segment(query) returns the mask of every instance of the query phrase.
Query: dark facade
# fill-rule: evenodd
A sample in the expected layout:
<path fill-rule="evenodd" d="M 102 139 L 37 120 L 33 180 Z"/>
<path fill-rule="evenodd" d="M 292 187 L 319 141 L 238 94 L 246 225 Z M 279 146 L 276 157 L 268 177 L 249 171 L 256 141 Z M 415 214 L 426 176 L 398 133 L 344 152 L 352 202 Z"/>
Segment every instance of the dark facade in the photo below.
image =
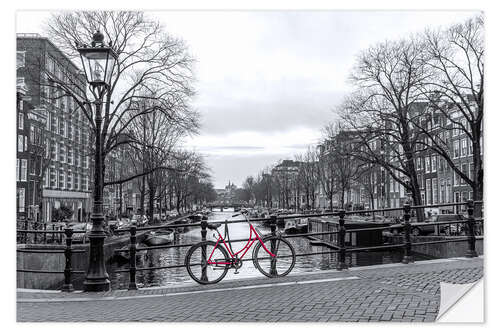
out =
<path fill-rule="evenodd" d="M 41 177 L 43 184 L 42 196 L 35 198 L 41 208 L 40 215 L 42 221 L 52 221 L 54 210 L 64 205 L 73 211 L 72 220 L 83 220 L 87 218 L 90 211 L 91 169 L 90 132 L 87 120 L 82 112 L 78 110 L 73 98 L 51 84 L 50 77 L 59 80 L 76 92 L 85 92 L 85 82 L 77 66 L 47 39 L 35 34 L 17 34 L 17 76 L 18 82 L 22 82 L 26 88 L 25 98 L 29 100 L 34 114 L 45 115 L 45 120 L 41 122 L 33 118 L 34 132 L 41 131 L 35 144 L 30 149 L 43 157 L 33 169 L 37 177 Z M 28 137 L 31 125 L 21 134 Z M 23 165 L 21 160 L 20 172 L 24 172 Z M 32 186 L 37 187 L 36 179 Z M 43 123 L 43 130 L 39 127 Z M 24 159 L 22 154 L 20 160 Z"/>

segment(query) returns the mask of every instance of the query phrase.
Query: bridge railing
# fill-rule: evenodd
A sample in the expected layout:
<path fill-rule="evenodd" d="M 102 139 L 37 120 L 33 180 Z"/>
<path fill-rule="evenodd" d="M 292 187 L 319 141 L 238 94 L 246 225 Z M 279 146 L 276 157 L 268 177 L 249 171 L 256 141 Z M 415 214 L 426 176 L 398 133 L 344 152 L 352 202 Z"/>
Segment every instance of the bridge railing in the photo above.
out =
<path fill-rule="evenodd" d="M 270 234 L 275 235 L 279 233 L 277 226 L 279 220 L 283 220 L 320 217 L 336 217 L 338 221 L 330 221 L 336 225 L 336 230 L 280 235 L 285 238 L 322 236 L 323 235 L 336 235 L 334 244 L 323 244 L 329 251 L 299 253 L 295 256 L 308 256 L 330 254 L 337 254 L 337 270 L 349 269 L 346 260 L 346 253 L 370 250 L 384 250 L 402 248 L 403 254 L 402 263 L 408 264 L 414 261 L 412 251 L 412 246 L 431 244 L 459 242 L 467 242 L 467 249 L 463 256 L 468 257 L 477 257 L 476 240 L 482 239 L 484 218 L 474 218 L 474 209 L 482 205 L 481 201 L 469 201 L 467 202 L 420 206 L 405 205 L 399 208 L 392 208 L 373 210 L 347 211 L 341 210 L 335 212 L 281 215 L 273 215 L 267 218 L 251 218 L 248 222 L 265 222 L 269 224 Z M 132 226 L 128 228 L 117 229 L 115 233 L 126 232 L 130 234 L 129 248 L 115 250 L 115 252 L 129 252 L 129 264 L 127 268 L 114 270 L 115 273 L 129 273 L 129 290 L 137 289 L 136 272 L 141 271 L 182 268 L 184 264 L 177 264 L 149 267 L 136 267 L 136 260 L 137 252 L 149 250 L 189 247 L 196 243 L 175 244 L 155 246 L 138 246 L 137 237 L 137 232 L 143 231 L 159 230 L 169 228 L 200 227 L 201 241 L 206 240 L 208 222 L 206 217 L 199 222 L 140 227 Z M 85 230 L 75 230 L 68 228 L 61 230 L 30 230 L 28 225 L 23 229 L 17 229 L 17 233 L 28 240 L 27 235 L 39 235 L 38 239 L 60 239 L 66 243 L 64 249 L 44 249 L 29 247 L 23 248 L 19 247 L 16 252 L 35 253 L 63 253 L 65 257 L 65 267 L 63 271 L 41 270 L 17 269 L 17 272 L 32 273 L 64 274 L 64 284 L 61 290 L 68 291 L 73 291 L 72 278 L 73 274 L 84 274 L 85 272 L 72 269 L 72 254 L 85 252 L 85 250 L 72 249 L 73 234 L 85 233 Z M 411 223 L 412 210 L 426 208 L 447 207 L 464 205 L 467 209 L 467 220 L 460 220 L 439 222 Z M 360 232 L 373 231 L 400 230 L 403 237 L 403 243 L 358 247 L 350 247 L 346 246 L 347 235 L 351 239 L 353 234 Z M 380 213 L 403 210 L 403 222 L 390 225 L 386 225 L 363 228 L 346 229 L 346 217 L 361 214 Z M 420 242 L 416 242 L 412 234 L 412 228 L 424 226 L 435 226 L 439 235 L 440 226 L 447 226 L 450 230 L 452 225 L 465 225 L 465 236 Z M 246 219 L 210 221 L 212 223 L 224 223 L 228 224 L 241 223 L 247 223 Z M 246 242 L 248 238 L 231 240 L 231 242 Z M 242 261 L 253 260 L 249 258 Z"/>
<path fill-rule="evenodd" d="M 29 225 L 22 220 L 20 224 L 24 224 L 25 229 L 17 229 L 17 234 L 22 236 L 25 240 L 24 245 L 29 247 L 17 247 L 16 252 L 21 253 L 50 254 L 64 254 L 65 260 L 65 265 L 64 270 L 39 270 L 18 268 L 15 270 L 19 273 L 52 274 L 64 274 L 64 283 L 60 290 L 70 292 L 74 290 L 72 282 L 72 276 L 75 274 L 84 274 L 84 271 L 77 270 L 73 270 L 72 265 L 72 255 L 76 253 L 84 253 L 85 249 L 75 249 L 72 247 L 74 234 L 84 234 L 86 230 L 74 230 L 68 227 L 64 228 L 54 228 L 54 230 L 46 230 L 29 229 Z M 32 238 L 35 244 L 37 244 L 37 235 L 39 235 L 38 239 L 43 239 L 47 245 L 47 239 L 52 239 L 52 243 L 60 243 L 65 242 L 64 248 L 52 249 L 33 247 L 33 244 L 28 244 L 29 235 L 33 236 Z"/>
<path fill-rule="evenodd" d="M 336 270 L 344 270 L 349 268 L 346 262 L 346 253 L 373 250 L 384 250 L 402 248 L 403 252 L 402 263 L 407 264 L 414 262 L 412 251 L 412 246 L 431 244 L 459 242 L 467 242 L 467 250 L 464 254 L 465 257 L 474 257 L 478 255 L 476 249 L 476 240 L 482 239 L 484 218 L 474 218 L 474 208 L 483 205 L 483 201 L 470 201 L 465 202 L 430 205 L 412 206 L 406 203 L 403 207 L 369 210 L 348 211 L 342 210 L 332 212 L 283 215 L 278 216 L 274 215 L 267 218 L 251 218 L 248 222 L 266 222 L 270 225 L 271 235 L 277 235 L 277 219 L 282 220 L 321 217 L 337 217 L 339 221 L 333 221 L 337 226 L 336 230 L 286 235 L 280 235 L 285 238 L 308 237 L 326 235 L 336 235 L 336 244 L 322 244 L 330 249 L 327 251 L 299 253 L 295 256 L 308 256 L 330 254 L 337 254 Z M 116 273 L 129 273 L 129 290 L 137 290 L 136 274 L 138 271 L 159 270 L 163 269 L 182 268 L 185 264 L 178 264 L 148 267 L 136 267 L 136 260 L 137 252 L 149 250 L 188 247 L 195 245 L 197 243 L 163 245 L 159 246 L 137 246 L 137 232 L 144 231 L 184 227 L 201 227 L 201 241 L 206 240 L 208 222 L 206 216 L 202 221 L 195 223 L 175 224 L 158 226 L 140 227 L 133 226 L 129 228 L 119 229 L 115 232 L 130 232 L 130 238 L 129 248 L 115 250 L 115 252 L 129 252 L 129 264 L 127 268 L 115 270 Z M 358 247 L 346 247 L 346 235 L 352 239 L 352 234 L 359 232 L 374 231 L 381 231 L 392 230 L 402 230 L 403 243 Z M 452 207 L 454 206 L 465 206 L 467 210 L 467 219 L 461 220 L 434 222 L 411 222 L 412 211 L 425 208 Z M 361 214 L 384 213 L 392 211 L 403 211 L 403 222 L 394 224 L 366 228 L 346 229 L 346 217 Z M 450 231 L 453 226 L 465 225 L 465 236 L 419 242 L 414 241 L 412 229 L 424 226 L 435 226 L 438 234 L 442 225 L 447 226 Z M 222 223 L 226 224 L 247 223 L 246 219 L 211 221 L 209 223 Z M 231 242 L 247 242 L 248 238 L 231 240 Z M 254 259 L 248 258 L 241 261 L 248 261 Z"/>

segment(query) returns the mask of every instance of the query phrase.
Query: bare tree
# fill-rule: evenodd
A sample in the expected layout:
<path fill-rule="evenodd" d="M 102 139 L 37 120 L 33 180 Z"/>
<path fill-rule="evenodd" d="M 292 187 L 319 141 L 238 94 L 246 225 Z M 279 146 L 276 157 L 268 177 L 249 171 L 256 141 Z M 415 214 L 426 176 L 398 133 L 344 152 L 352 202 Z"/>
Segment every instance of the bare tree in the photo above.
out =
<path fill-rule="evenodd" d="M 101 131 L 97 133 L 94 113 L 90 105 L 98 98 L 82 82 L 81 78 L 67 73 L 52 73 L 48 67 L 42 74 L 42 85 L 56 87 L 60 94 L 54 98 L 70 97 L 75 105 L 75 110 L 79 110 L 88 121 L 93 136 L 100 136 L 102 156 L 103 160 L 113 150 L 122 145 L 138 143 L 138 138 L 131 135 L 129 128 L 135 119 L 148 114 L 159 113 L 169 119 L 169 123 L 188 132 L 196 132 L 198 125 L 198 114 L 188 105 L 194 93 L 192 86 L 193 80 L 192 66 L 194 59 L 187 53 L 187 48 L 183 41 L 166 33 L 161 24 L 139 12 L 113 11 L 80 11 L 53 14 L 47 25 L 48 36 L 62 51 L 72 59 L 78 58 L 76 43 L 87 44 L 95 31 L 101 31 L 118 56 L 111 82 L 109 94 L 105 98 L 103 111 L 103 122 Z M 148 105 L 139 110 L 138 105 Z M 146 174 L 152 170 L 141 170 Z M 104 167 L 101 174 L 104 178 Z M 141 103 L 149 100 L 151 103 Z"/>
<path fill-rule="evenodd" d="M 357 149 L 353 150 L 357 158 L 366 163 L 372 163 L 382 166 L 394 180 L 398 182 L 411 193 L 414 204 L 421 205 L 421 198 L 415 165 L 415 158 L 417 151 L 417 143 L 420 133 L 414 129 L 411 119 L 412 115 L 412 109 L 422 107 L 420 101 L 422 97 L 421 87 L 429 77 L 426 67 L 428 60 L 422 52 L 424 45 L 422 40 L 417 37 L 413 37 L 405 40 L 385 42 L 372 47 L 361 53 L 350 78 L 351 82 L 357 87 L 357 91 L 347 98 L 339 111 L 341 118 L 350 129 L 357 131 L 359 140 Z M 374 151 L 370 143 L 378 140 L 382 141 L 384 154 Z M 419 209 L 418 214 L 419 219 L 423 221 L 423 213 Z"/>
<path fill-rule="evenodd" d="M 295 159 L 298 163 L 298 172 L 296 181 L 298 186 L 297 187 L 297 198 L 301 191 L 303 189 L 306 200 L 306 208 L 311 209 L 315 207 L 316 201 L 316 190 L 319 183 L 318 160 L 316 151 L 312 147 L 308 147 L 308 148 L 304 154 L 297 154 Z"/>
<path fill-rule="evenodd" d="M 346 203 L 346 196 L 360 175 L 360 171 L 363 164 L 361 160 L 357 159 L 357 155 L 355 151 L 358 147 L 359 136 L 357 131 L 351 131 L 343 129 L 338 125 L 330 124 L 324 128 L 327 135 L 325 142 L 326 144 L 325 150 L 322 156 L 324 163 L 331 163 L 330 167 L 332 179 L 330 179 L 331 185 L 330 189 L 332 196 L 336 193 L 339 197 L 339 203 L 343 209 Z"/>
<path fill-rule="evenodd" d="M 426 63 L 428 73 L 432 74 L 421 88 L 422 92 L 429 104 L 426 117 L 415 118 L 414 124 L 423 134 L 420 144 L 440 155 L 453 170 L 460 177 L 472 188 L 474 200 L 482 200 L 483 186 L 483 166 L 482 147 L 484 95 L 484 25 L 483 16 L 476 16 L 462 23 L 454 25 L 444 30 L 429 30 L 424 34 L 425 42 L 425 51 L 430 60 Z M 456 163 L 452 154 L 453 150 L 449 134 L 456 132 L 464 135 L 471 143 L 473 162 L 473 169 L 469 174 L 460 168 L 460 164 Z"/>

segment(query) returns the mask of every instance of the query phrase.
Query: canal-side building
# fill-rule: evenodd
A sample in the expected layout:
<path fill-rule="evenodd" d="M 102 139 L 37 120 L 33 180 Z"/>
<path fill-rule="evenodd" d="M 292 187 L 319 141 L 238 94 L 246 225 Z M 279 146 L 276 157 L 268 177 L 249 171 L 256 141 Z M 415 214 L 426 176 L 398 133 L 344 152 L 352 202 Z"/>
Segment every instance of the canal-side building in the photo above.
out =
<path fill-rule="evenodd" d="M 34 110 L 44 110 L 46 117 L 43 131 L 43 152 L 47 159 L 46 168 L 42 170 L 43 178 L 41 221 L 51 221 L 57 210 L 64 206 L 74 212 L 70 219 L 82 221 L 88 219 L 91 205 L 91 180 L 90 129 L 83 113 L 79 111 L 74 100 L 50 83 L 49 77 L 54 77 L 74 87 L 74 90 L 85 89 L 85 81 L 78 67 L 60 50 L 49 40 L 37 34 L 17 34 L 17 57 L 18 61 L 17 72 L 18 81 L 24 82 L 27 90 L 26 96 Z M 24 165 L 21 160 L 20 171 L 23 176 Z M 27 128 L 24 135 L 29 136 Z"/>
<path fill-rule="evenodd" d="M 16 215 L 18 219 L 26 219 L 28 216 L 27 202 L 26 198 L 31 196 L 28 192 L 28 163 L 29 159 L 28 144 L 27 118 L 27 114 L 29 107 L 26 98 L 27 88 L 22 80 L 18 80 L 16 90 Z"/>

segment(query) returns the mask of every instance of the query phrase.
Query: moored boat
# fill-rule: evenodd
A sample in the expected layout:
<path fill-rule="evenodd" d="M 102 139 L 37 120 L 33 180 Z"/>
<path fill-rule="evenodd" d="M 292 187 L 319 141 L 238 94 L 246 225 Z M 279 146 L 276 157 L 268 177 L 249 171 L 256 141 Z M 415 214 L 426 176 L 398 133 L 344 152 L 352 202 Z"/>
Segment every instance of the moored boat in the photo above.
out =
<path fill-rule="evenodd" d="M 165 245 L 174 241 L 174 233 L 172 230 L 168 230 L 162 231 L 164 230 L 160 231 L 152 231 L 147 234 L 145 239 L 142 242 L 149 246 L 154 246 Z"/>
<path fill-rule="evenodd" d="M 303 219 L 291 219 L 286 221 L 284 229 L 285 233 L 292 234 L 307 233 L 308 227 L 308 223 L 306 218 L 301 218 Z"/>

